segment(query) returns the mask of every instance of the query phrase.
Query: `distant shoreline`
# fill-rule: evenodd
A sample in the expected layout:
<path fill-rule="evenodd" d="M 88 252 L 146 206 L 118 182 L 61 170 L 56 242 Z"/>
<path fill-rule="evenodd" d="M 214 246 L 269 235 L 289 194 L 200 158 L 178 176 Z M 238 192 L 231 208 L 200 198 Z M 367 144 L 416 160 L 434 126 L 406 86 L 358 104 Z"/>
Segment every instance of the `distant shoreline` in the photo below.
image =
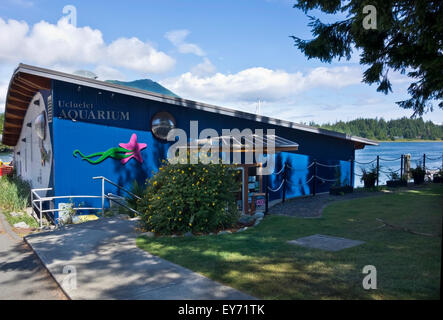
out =
<path fill-rule="evenodd" d="M 401 139 L 397 140 L 374 140 L 378 142 L 388 143 L 392 143 L 401 142 L 401 143 L 406 142 L 441 142 L 439 143 L 443 142 L 443 140 L 429 140 L 411 139 Z"/>

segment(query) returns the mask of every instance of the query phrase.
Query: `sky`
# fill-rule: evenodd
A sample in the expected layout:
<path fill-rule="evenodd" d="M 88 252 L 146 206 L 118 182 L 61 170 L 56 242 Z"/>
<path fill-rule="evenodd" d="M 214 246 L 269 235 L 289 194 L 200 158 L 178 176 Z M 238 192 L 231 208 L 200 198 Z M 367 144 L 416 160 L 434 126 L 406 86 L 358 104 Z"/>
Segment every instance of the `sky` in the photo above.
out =
<path fill-rule="evenodd" d="M 358 52 L 354 52 L 351 60 L 334 61 L 328 64 L 315 59 L 308 60 L 294 45 L 291 35 L 306 39 L 312 38 L 307 17 L 300 10 L 292 8 L 293 0 L 144 0 L 121 1 L 0 0 L 0 112 L 4 111 L 8 83 L 14 70 L 20 62 L 70 73 L 80 70 L 94 71 L 99 80 L 119 80 L 128 81 L 147 78 L 158 82 L 183 98 L 292 121 L 306 123 L 310 122 L 323 123 L 360 118 L 375 118 L 394 119 L 411 115 L 411 111 L 399 108 L 394 102 L 409 98 L 407 88 L 412 81 L 405 76 L 392 72 L 393 93 L 385 95 L 376 91 L 376 87 L 361 83 L 364 67 L 360 66 Z M 443 110 L 438 109 L 425 115 L 424 119 L 443 124 Z M 325 15 L 313 10 L 312 15 L 320 17 L 324 21 L 333 21 L 342 17 Z"/>

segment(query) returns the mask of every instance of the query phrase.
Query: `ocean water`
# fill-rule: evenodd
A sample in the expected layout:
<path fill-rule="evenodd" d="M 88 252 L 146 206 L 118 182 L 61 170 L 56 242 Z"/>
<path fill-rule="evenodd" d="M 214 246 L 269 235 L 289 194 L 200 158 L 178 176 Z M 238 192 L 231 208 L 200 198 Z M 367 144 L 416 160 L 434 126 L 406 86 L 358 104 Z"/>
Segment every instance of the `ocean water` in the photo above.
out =
<path fill-rule="evenodd" d="M 10 162 L 12 159 L 12 154 L 10 153 L 0 152 L 0 161 L 3 162 Z"/>
<path fill-rule="evenodd" d="M 376 160 L 370 164 L 360 164 L 357 162 L 366 163 L 375 160 L 378 154 L 380 157 L 380 170 L 382 171 L 380 174 L 380 183 L 383 185 L 388 178 L 387 172 L 391 170 L 398 170 L 400 167 L 400 158 L 402 154 L 411 154 L 411 167 L 415 167 L 418 162 L 423 160 L 423 155 L 426 154 L 426 169 L 436 170 L 442 167 L 443 146 L 443 142 L 383 142 L 376 146 L 367 146 L 362 150 L 356 150 L 356 157 L 355 171 L 356 175 L 355 180 L 357 186 L 363 185 L 359 176 L 362 168 L 369 168 L 373 165 L 376 165 Z"/>

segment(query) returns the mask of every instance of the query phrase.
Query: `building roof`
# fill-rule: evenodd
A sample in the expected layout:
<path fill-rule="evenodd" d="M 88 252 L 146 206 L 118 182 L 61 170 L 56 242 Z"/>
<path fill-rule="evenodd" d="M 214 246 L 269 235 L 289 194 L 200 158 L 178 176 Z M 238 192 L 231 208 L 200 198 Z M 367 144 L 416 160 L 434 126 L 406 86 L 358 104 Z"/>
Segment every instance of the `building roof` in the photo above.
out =
<path fill-rule="evenodd" d="M 177 97 L 173 97 L 135 88 L 128 87 L 113 83 L 93 79 L 28 65 L 20 64 L 15 71 L 10 81 L 7 94 L 5 110 L 5 122 L 3 136 L 3 144 L 11 146 L 16 146 L 22 126 L 24 117 L 30 101 L 36 92 L 41 89 L 51 90 L 51 80 L 56 80 L 112 92 L 176 105 L 187 108 L 201 110 L 269 124 L 318 134 L 344 140 L 352 141 L 357 149 L 362 149 L 366 145 L 378 145 L 378 143 L 372 140 L 333 131 L 318 128 L 292 122 L 249 113 L 185 99 Z"/>
<path fill-rule="evenodd" d="M 226 147 L 232 152 L 254 152 L 258 149 L 268 153 L 268 151 L 276 152 L 287 151 L 294 151 L 298 150 L 299 144 L 295 142 L 274 134 L 259 135 L 255 134 L 245 135 L 228 135 L 194 140 L 188 145 L 182 146 L 187 149 L 195 149 L 199 150 L 202 146 L 214 146 L 223 151 Z M 267 149 L 269 145 L 271 149 Z"/>

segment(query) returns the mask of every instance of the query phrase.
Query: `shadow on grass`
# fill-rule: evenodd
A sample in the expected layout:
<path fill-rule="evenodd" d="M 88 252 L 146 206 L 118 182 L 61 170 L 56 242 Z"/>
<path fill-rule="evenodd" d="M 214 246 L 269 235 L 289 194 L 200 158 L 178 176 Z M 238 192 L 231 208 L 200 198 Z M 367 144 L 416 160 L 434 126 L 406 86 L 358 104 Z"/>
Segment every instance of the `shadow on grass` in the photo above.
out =
<path fill-rule="evenodd" d="M 420 224 L 425 230 L 441 228 L 441 199 L 435 199 L 434 194 L 443 194 L 443 188 L 430 187 L 421 189 L 419 194 L 407 192 L 388 194 L 374 198 L 366 198 L 335 203 L 327 207 L 321 219 L 307 219 L 279 216 L 266 217 L 258 227 L 239 234 L 185 238 L 138 238 L 138 245 L 145 250 L 257 297 L 268 299 L 439 299 L 440 255 L 441 239 L 420 236 L 380 226 L 375 217 L 387 218 L 407 224 Z M 329 252 L 289 245 L 286 241 L 313 234 L 322 234 L 366 241 L 366 244 L 336 252 Z M 378 290 L 369 291 L 362 289 L 362 281 L 364 277 L 362 270 L 365 265 L 376 265 L 378 276 Z"/>

